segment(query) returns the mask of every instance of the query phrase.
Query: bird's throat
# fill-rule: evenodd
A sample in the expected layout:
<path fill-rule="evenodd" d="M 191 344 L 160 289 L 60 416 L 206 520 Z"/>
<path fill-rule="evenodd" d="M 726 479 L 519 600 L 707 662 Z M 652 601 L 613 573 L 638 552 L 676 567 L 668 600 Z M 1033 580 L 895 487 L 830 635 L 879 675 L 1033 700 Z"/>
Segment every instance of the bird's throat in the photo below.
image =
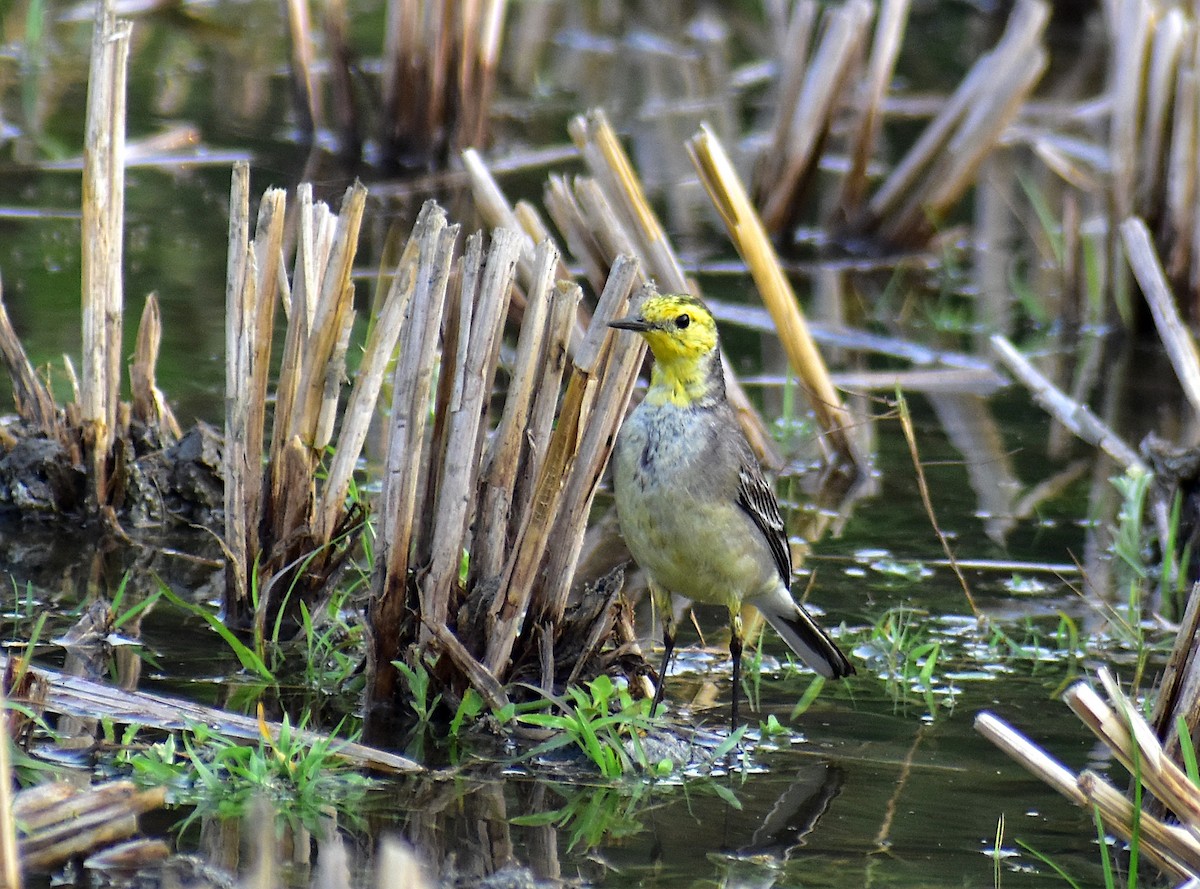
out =
<path fill-rule="evenodd" d="M 651 371 L 650 387 L 646 396 L 647 402 L 657 405 L 668 404 L 684 408 L 708 405 L 720 399 L 724 393 L 724 380 L 718 353 L 714 350 L 711 354 L 698 359 L 656 360 Z"/>

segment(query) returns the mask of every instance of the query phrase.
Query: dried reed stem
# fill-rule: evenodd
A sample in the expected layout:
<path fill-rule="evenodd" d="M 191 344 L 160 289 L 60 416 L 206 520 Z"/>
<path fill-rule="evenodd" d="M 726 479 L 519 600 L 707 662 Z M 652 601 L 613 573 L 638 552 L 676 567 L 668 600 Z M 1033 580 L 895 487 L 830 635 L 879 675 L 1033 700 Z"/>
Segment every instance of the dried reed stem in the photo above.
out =
<path fill-rule="evenodd" d="M 978 61 L 898 166 L 870 200 L 867 213 L 856 225 L 861 230 L 874 230 L 881 226 L 885 239 L 898 244 L 921 243 L 929 233 L 929 212 L 939 213 L 956 196 L 987 153 L 992 149 L 995 136 L 1004 128 L 1036 81 L 1045 63 L 1037 47 L 1049 15 L 1049 8 L 1040 0 L 1021 0 L 1013 11 L 1004 34 L 994 50 Z"/>
<path fill-rule="evenodd" d="M 448 429 L 444 455 L 434 455 L 444 468 L 438 486 L 429 566 L 421 590 L 421 613 L 426 623 L 441 627 L 446 623 L 452 593 L 456 591 L 463 540 L 474 499 L 482 442 L 481 428 L 495 373 L 500 341 L 520 246 L 520 234 L 503 229 L 494 231 L 477 293 L 464 291 L 461 296 L 465 323 L 458 328 L 459 343 L 458 358 L 452 367 L 443 367 L 442 374 L 453 373 L 453 392 L 448 409 Z"/>
<path fill-rule="evenodd" d="M 1088 686 L 1078 683 L 1067 690 L 1063 700 L 1092 732 L 1111 749 L 1123 766 L 1133 774 L 1169 809 L 1196 838 L 1200 838 L 1200 794 L 1182 769 L 1166 755 L 1152 728 L 1122 693 L 1108 670 L 1102 669 L 1099 675 L 1109 697 L 1116 705 L 1116 709 L 1110 707 Z"/>
<path fill-rule="evenodd" d="M 1141 219 L 1134 217 L 1125 220 L 1119 225 L 1129 263 L 1150 308 L 1157 330 L 1186 397 L 1196 415 L 1200 417 L 1200 352 L 1191 333 L 1181 319 L 1175 299 L 1158 258 L 1149 230 Z"/>
<path fill-rule="evenodd" d="M 990 339 L 995 355 L 1031 392 L 1039 405 L 1074 434 L 1085 441 L 1101 449 L 1127 470 L 1149 471 L 1144 460 L 1085 405 L 1070 398 L 1043 375 L 1003 336 L 996 334 Z"/>
<path fill-rule="evenodd" d="M 854 215 L 865 197 L 868 185 L 868 166 L 876 145 L 883 118 L 882 105 L 890 85 L 909 14 L 910 0 L 883 0 L 877 20 L 868 69 L 858 97 L 857 119 L 852 131 L 849 150 L 850 166 L 842 182 L 836 211 L 846 216 Z"/>
<path fill-rule="evenodd" d="M 702 182 L 725 224 L 731 240 L 749 268 L 757 289 L 770 313 L 791 363 L 807 392 L 819 425 L 832 443 L 835 452 L 862 473 L 867 470 L 867 457 L 851 432 L 854 420 L 831 381 L 823 359 L 810 333 L 798 301 L 771 245 L 768 236 L 719 140 L 705 125 L 688 141 L 687 148 Z"/>
<path fill-rule="evenodd" d="M 178 423 L 163 394 L 156 384 L 155 371 L 161 343 L 162 325 L 157 295 L 152 293 L 147 297 L 139 324 L 134 357 L 129 369 L 133 417 L 148 427 L 159 431 L 163 444 L 169 444 L 179 439 L 182 433 Z"/>
<path fill-rule="evenodd" d="M 482 146 L 486 138 L 507 0 L 489 0 L 460 4 L 448 4 L 417 0 L 388 0 L 381 76 L 383 117 L 381 138 L 386 163 L 405 166 L 441 164 L 449 147 Z"/>
<path fill-rule="evenodd" d="M 1182 53 L 1189 26 L 1181 9 L 1171 7 L 1157 20 L 1151 44 L 1146 74 L 1145 93 L 1146 106 L 1141 134 L 1141 145 L 1136 156 L 1141 159 L 1142 170 L 1135 184 L 1135 205 L 1142 215 L 1157 217 L 1162 204 L 1163 179 L 1167 157 L 1165 148 L 1169 139 L 1168 129 Z"/>
<path fill-rule="evenodd" d="M 346 191 L 332 236 L 314 305 L 312 309 L 310 332 L 304 349 L 303 364 L 297 400 L 297 409 L 291 419 L 291 432 L 316 451 L 322 450 L 331 440 L 336 405 L 337 377 L 344 372 L 344 367 L 331 361 L 338 352 L 344 356 L 344 343 L 353 314 L 353 290 L 350 280 L 368 190 L 357 181 Z"/>
<path fill-rule="evenodd" d="M 932 233 L 932 228 L 973 183 L 979 167 L 1042 76 L 1048 64 L 1048 54 L 1038 46 L 1002 57 L 997 63 L 991 88 L 973 104 L 939 157 L 932 165 L 917 193 L 909 196 L 895 216 L 886 222 L 882 229 L 883 237 L 890 243 L 911 243 Z"/>
<path fill-rule="evenodd" d="M 757 161 L 755 183 L 755 191 L 761 201 L 768 196 L 770 188 L 780 175 L 789 153 L 789 141 L 808 71 L 809 49 L 813 39 L 820 8 L 814 0 L 797 0 L 793 7 L 785 29 L 780 29 L 780 43 L 776 51 L 781 67 L 779 94 L 774 103 L 775 116 L 770 128 L 770 141 Z"/>
<path fill-rule="evenodd" d="M 1127 798 L 1094 772 L 1087 770 L 1077 776 L 1015 729 L 994 715 L 986 711 L 976 715 L 975 728 L 1000 749 L 1042 781 L 1078 806 L 1085 808 L 1096 806 L 1106 827 L 1127 841 L 1132 838 L 1133 808 Z M 1169 827 L 1143 812 L 1139 814 L 1142 842 L 1141 851 L 1162 871 L 1182 878 L 1194 869 L 1194 863 L 1190 866 L 1178 854 L 1178 850 L 1194 844 L 1181 829 Z"/>
<path fill-rule="evenodd" d="M 297 188 L 297 233 L 292 284 L 284 302 L 288 320 L 275 395 L 269 462 L 274 465 L 281 461 L 283 451 L 294 435 L 293 418 L 296 413 L 306 344 L 309 338 L 317 295 L 318 266 L 324 253 L 317 243 L 318 221 L 318 206 L 323 219 L 326 208 L 322 205 L 314 205 L 311 184 L 303 183 Z M 271 494 L 272 500 L 278 500 L 282 493 L 277 486 L 283 479 L 275 475 Z"/>
<path fill-rule="evenodd" d="M 472 586 L 482 578 L 492 578 L 499 574 L 520 518 L 515 512 L 514 499 L 523 448 L 545 355 L 544 345 L 550 332 L 547 325 L 550 314 L 550 293 L 559 253 L 550 242 L 541 242 L 535 250 L 532 265 L 532 286 L 528 289 L 527 305 L 518 340 L 505 406 L 480 473 L 481 485 L 476 531 L 473 539 L 470 582 Z"/>
<path fill-rule="evenodd" d="M 564 490 L 564 509 L 560 510 L 549 539 L 556 545 L 549 551 L 543 574 L 543 583 L 533 605 L 541 621 L 557 627 L 562 621 L 584 538 L 588 515 L 615 440 L 615 434 L 625 415 L 644 356 L 643 344 L 633 338 L 609 336 L 600 341 L 601 351 L 595 358 L 581 354 L 581 361 L 588 362 L 579 368 L 589 374 L 597 391 L 592 394 Z M 639 271 L 636 261 L 625 255 L 615 261 L 591 327 L 605 330 L 616 312 L 623 312 Z M 590 337 L 584 340 L 585 346 L 592 342 Z"/>
<path fill-rule="evenodd" d="M 773 231 L 784 230 L 794 220 L 805 183 L 815 169 L 823 145 L 855 66 L 862 59 L 862 48 L 875 7 L 866 0 L 851 0 L 845 5 L 827 10 L 825 31 L 808 69 L 795 111 L 791 113 L 782 164 L 771 176 L 760 180 L 763 222 Z"/>
<path fill-rule="evenodd" d="M 85 448 L 92 477 L 89 499 L 96 509 L 109 504 L 108 464 L 117 431 L 122 340 L 123 285 L 122 281 L 126 75 L 131 23 L 116 21 L 114 0 L 100 0 L 96 6 L 89 77 L 85 134 L 82 213 L 83 370 L 80 408 Z"/>
<path fill-rule="evenodd" d="M 418 508 L 418 489 L 427 466 L 425 432 L 439 330 L 445 303 L 458 226 L 447 226 L 440 210 L 431 214 L 429 230 L 420 243 L 417 285 L 410 301 L 395 371 L 378 531 L 378 543 L 368 616 L 372 634 L 368 649 L 368 683 L 366 711 L 369 737 L 383 729 L 373 724 L 398 706 L 399 676 L 391 661 L 402 657 L 402 630 L 409 611 L 408 588 L 410 559 Z"/>
<path fill-rule="evenodd" d="M 251 314 L 246 303 L 248 287 L 254 287 L 253 252 L 249 246 L 249 164 L 240 162 L 234 165 L 231 186 L 229 240 L 226 291 L 226 357 L 224 482 L 225 546 L 228 554 L 225 608 L 227 615 L 234 616 L 243 610 L 248 600 L 246 573 L 249 562 L 249 528 L 245 508 L 246 478 L 251 457 L 247 450 L 248 418 L 242 408 L 248 400 L 246 393 L 251 377 L 251 344 L 246 324 Z"/>
<path fill-rule="evenodd" d="M 549 545 L 574 545 L 573 541 L 552 537 L 561 510 L 576 507 L 581 496 L 586 496 L 585 484 L 570 485 L 571 472 L 577 456 L 579 443 L 589 439 L 589 427 L 596 407 L 595 396 L 604 356 L 614 354 L 607 322 L 624 310 L 636 270 L 630 271 L 628 260 L 615 264 L 612 285 L 605 288 L 585 337 L 576 353 L 554 431 L 532 495 L 531 506 L 499 585 L 500 593 L 489 608 L 492 624 L 483 665 L 495 675 L 505 669 L 534 597 L 535 586 Z M 575 302 L 579 299 L 577 285 L 560 283 L 560 289 L 565 287 Z M 539 598 L 552 611 L 559 593 Z M 608 436 L 615 435 L 618 416 L 609 418 Z M 549 577 L 548 583 L 569 583 L 569 578 Z M 624 382 L 614 377 L 614 383 L 619 389 Z"/>
<path fill-rule="evenodd" d="M 974 726 L 977 731 L 1035 776 L 1078 806 L 1086 806 L 1087 798 L 1079 787 L 1075 774 L 1001 719 L 988 711 L 981 711 L 975 718 Z"/>
<path fill-rule="evenodd" d="M 1138 135 L 1143 112 L 1143 73 L 1146 69 L 1154 12 L 1152 4 L 1143 0 L 1124 0 L 1119 5 L 1117 27 L 1113 32 L 1115 43 L 1111 76 L 1112 110 L 1109 145 L 1109 156 L 1112 166 L 1112 198 L 1115 219 L 1122 220 L 1137 213 L 1134 201 L 1137 181 Z"/>
<path fill-rule="evenodd" d="M 8 370 L 13 383 L 14 401 L 17 412 L 23 419 L 48 436 L 62 441 L 65 437 L 54 400 L 34 369 L 12 324 L 3 300 L 3 289 L 0 283 L 0 356 Z"/>
<path fill-rule="evenodd" d="M 1191 249 L 1196 209 L 1194 199 L 1197 188 L 1197 122 L 1200 117 L 1200 80 L 1194 70 L 1184 69 L 1178 73 L 1170 146 L 1165 177 L 1165 210 L 1162 224 L 1164 241 L 1168 248 L 1167 265 L 1170 277 L 1179 281 L 1188 271 L 1192 253 Z"/>
<path fill-rule="evenodd" d="M 1175 642 L 1159 685 L 1152 718 L 1156 736 L 1162 739 L 1163 746 L 1169 755 L 1179 758 L 1181 742 L 1179 735 L 1180 719 L 1184 730 L 1195 745 L 1197 738 L 1197 727 L 1200 722 L 1200 647 L 1195 644 L 1200 635 L 1200 588 L 1193 584 Z"/>
<path fill-rule="evenodd" d="M 312 139 L 318 126 L 322 121 L 319 93 L 314 84 L 313 71 L 313 39 L 308 0 L 283 0 L 287 19 L 290 53 L 291 80 L 293 95 L 293 104 L 296 111 L 300 130 Z"/>
<path fill-rule="evenodd" d="M 1136 813 L 1138 828 L 1139 854 L 1144 855 L 1156 868 L 1178 880 L 1196 876 L 1199 847 L 1177 828 L 1166 825 L 1146 812 Z M 1127 797 L 1093 770 L 1086 770 L 1078 777 L 1078 784 L 1090 804 L 1096 807 L 1106 827 L 1127 842 L 1133 842 L 1134 833 L 1135 809 Z"/>
<path fill-rule="evenodd" d="M 343 416 L 336 449 L 320 499 L 315 535 L 318 539 L 329 540 L 345 510 L 345 501 L 357 462 L 366 439 L 388 365 L 393 357 L 410 301 L 417 287 L 420 242 L 436 224 L 431 220 L 439 213 L 435 204 L 429 203 L 423 207 L 400 259 L 388 290 L 368 332 L 354 386 Z"/>

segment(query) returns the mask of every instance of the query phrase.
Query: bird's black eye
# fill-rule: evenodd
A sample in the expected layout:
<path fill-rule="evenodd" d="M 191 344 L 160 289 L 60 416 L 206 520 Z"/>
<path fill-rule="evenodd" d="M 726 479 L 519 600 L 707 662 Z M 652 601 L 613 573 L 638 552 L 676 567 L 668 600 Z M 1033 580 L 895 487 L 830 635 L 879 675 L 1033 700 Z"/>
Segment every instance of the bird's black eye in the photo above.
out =
<path fill-rule="evenodd" d="M 687 328 L 689 325 L 691 320 L 688 314 L 684 313 L 679 315 L 675 320 L 677 328 L 682 329 Z"/>

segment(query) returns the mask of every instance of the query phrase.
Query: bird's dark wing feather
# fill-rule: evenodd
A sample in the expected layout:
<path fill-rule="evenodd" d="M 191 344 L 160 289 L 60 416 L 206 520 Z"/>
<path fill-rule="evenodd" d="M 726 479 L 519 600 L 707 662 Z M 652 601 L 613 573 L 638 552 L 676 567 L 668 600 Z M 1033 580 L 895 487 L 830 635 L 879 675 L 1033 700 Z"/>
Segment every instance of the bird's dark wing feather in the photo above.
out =
<path fill-rule="evenodd" d="M 747 445 L 740 465 L 737 502 L 762 532 L 774 558 L 778 571 L 786 587 L 791 583 L 791 556 L 784 523 L 775 494 Z"/>

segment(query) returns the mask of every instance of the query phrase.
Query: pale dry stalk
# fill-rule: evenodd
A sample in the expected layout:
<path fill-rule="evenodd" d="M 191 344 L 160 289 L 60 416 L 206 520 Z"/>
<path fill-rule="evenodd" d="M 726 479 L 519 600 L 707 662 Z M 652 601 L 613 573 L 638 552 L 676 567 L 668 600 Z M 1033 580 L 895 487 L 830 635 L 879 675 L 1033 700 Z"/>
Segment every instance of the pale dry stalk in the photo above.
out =
<path fill-rule="evenodd" d="M 827 10 L 824 33 L 808 68 L 796 109 L 792 114 L 785 146 L 785 160 L 775 179 L 762 185 L 762 215 L 765 224 L 773 231 L 783 231 L 794 219 L 806 183 L 816 168 L 821 150 L 848 86 L 861 62 L 862 50 L 875 7 L 866 0 L 852 0 L 844 5 Z"/>
<path fill-rule="evenodd" d="M 126 78 L 131 23 L 116 20 L 114 0 L 100 0 L 96 5 L 89 77 L 85 131 L 82 214 L 82 274 L 83 366 L 80 413 L 91 478 L 89 499 L 95 508 L 108 505 L 108 465 L 117 432 L 122 354 L 124 177 Z"/>
<path fill-rule="evenodd" d="M 570 377 L 559 407 L 558 417 L 534 491 L 531 506 L 499 585 L 499 593 L 490 605 L 491 626 L 483 666 L 497 676 L 505 671 L 517 638 L 523 629 L 531 603 L 539 597 L 539 578 L 547 582 L 542 570 L 549 547 L 574 546 L 573 541 L 552 535 L 561 513 L 578 507 L 578 499 L 590 497 L 584 479 L 571 488 L 568 484 L 581 442 L 588 438 L 588 428 L 595 410 L 601 358 L 610 352 L 613 333 L 606 322 L 622 314 L 628 302 L 629 290 L 634 278 L 624 262 L 615 265 L 611 285 L 605 288 L 584 339 L 573 360 Z M 611 418 L 610 435 L 614 436 L 622 412 Z M 559 283 L 561 288 L 577 292 L 577 285 Z M 569 584 L 569 578 L 555 577 L 549 582 Z M 625 381 L 616 380 L 618 393 Z M 576 525 L 572 519 L 566 519 L 568 527 Z M 625 393 L 626 400 L 632 386 Z"/>
<path fill-rule="evenodd" d="M 139 324 L 134 356 L 129 369 L 133 417 L 149 428 L 158 430 L 164 444 L 169 444 L 179 439 L 182 433 L 178 423 L 163 394 L 156 384 L 155 371 L 161 343 L 162 323 L 157 295 L 152 293 L 147 297 Z"/>
<path fill-rule="evenodd" d="M 830 378 L 822 356 L 812 337 L 796 296 L 771 244 L 764 227 L 719 140 L 707 127 L 703 127 L 686 145 L 701 180 L 724 222 L 731 240 L 749 268 L 757 289 L 773 320 L 791 364 L 807 393 L 819 425 L 839 457 L 865 473 L 867 456 L 852 433 L 855 423 Z"/>
<path fill-rule="evenodd" d="M 645 354 L 644 342 L 635 337 L 607 336 L 600 341 L 601 351 L 594 356 L 580 356 L 587 364 L 580 368 L 589 375 L 594 392 L 589 397 L 590 406 L 585 415 L 564 491 L 563 505 L 549 534 L 549 546 L 534 606 L 540 620 L 552 627 L 559 626 L 563 618 L 583 543 L 589 513 L 614 444 L 617 431 L 624 419 Z M 629 296 L 639 275 L 638 263 L 631 256 L 619 255 L 613 265 L 609 280 L 592 322 L 592 328 L 607 329 L 608 322 L 629 311 Z"/>
<path fill-rule="evenodd" d="M 515 512 L 514 495 L 535 395 L 535 387 L 540 377 L 550 309 L 550 293 L 559 254 L 551 242 L 543 241 L 535 249 L 531 267 L 532 286 L 528 289 L 527 304 L 518 339 L 505 405 L 495 433 L 492 438 L 480 474 L 480 488 L 477 526 L 473 539 L 469 587 L 483 578 L 492 578 L 501 570 L 514 527 Z"/>
<path fill-rule="evenodd" d="M 425 621 L 439 627 L 446 623 L 452 594 L 456 593 L 464 541 L 474 508 L 483 438 L 481 434 L 495 375 L 501 337 L 520 249 L 520 234 L 504 229 L 494 230 L 477 293 L 462 292 L 462 304 L 475 306 L 459 329 L 460 347 L 454 368 L 443 367 L 442 374 L 453 373 L 453 392 L 448 409 L 449 426 L 437 495 L 430 564 L 421 592 L 421 610 Z"/>

